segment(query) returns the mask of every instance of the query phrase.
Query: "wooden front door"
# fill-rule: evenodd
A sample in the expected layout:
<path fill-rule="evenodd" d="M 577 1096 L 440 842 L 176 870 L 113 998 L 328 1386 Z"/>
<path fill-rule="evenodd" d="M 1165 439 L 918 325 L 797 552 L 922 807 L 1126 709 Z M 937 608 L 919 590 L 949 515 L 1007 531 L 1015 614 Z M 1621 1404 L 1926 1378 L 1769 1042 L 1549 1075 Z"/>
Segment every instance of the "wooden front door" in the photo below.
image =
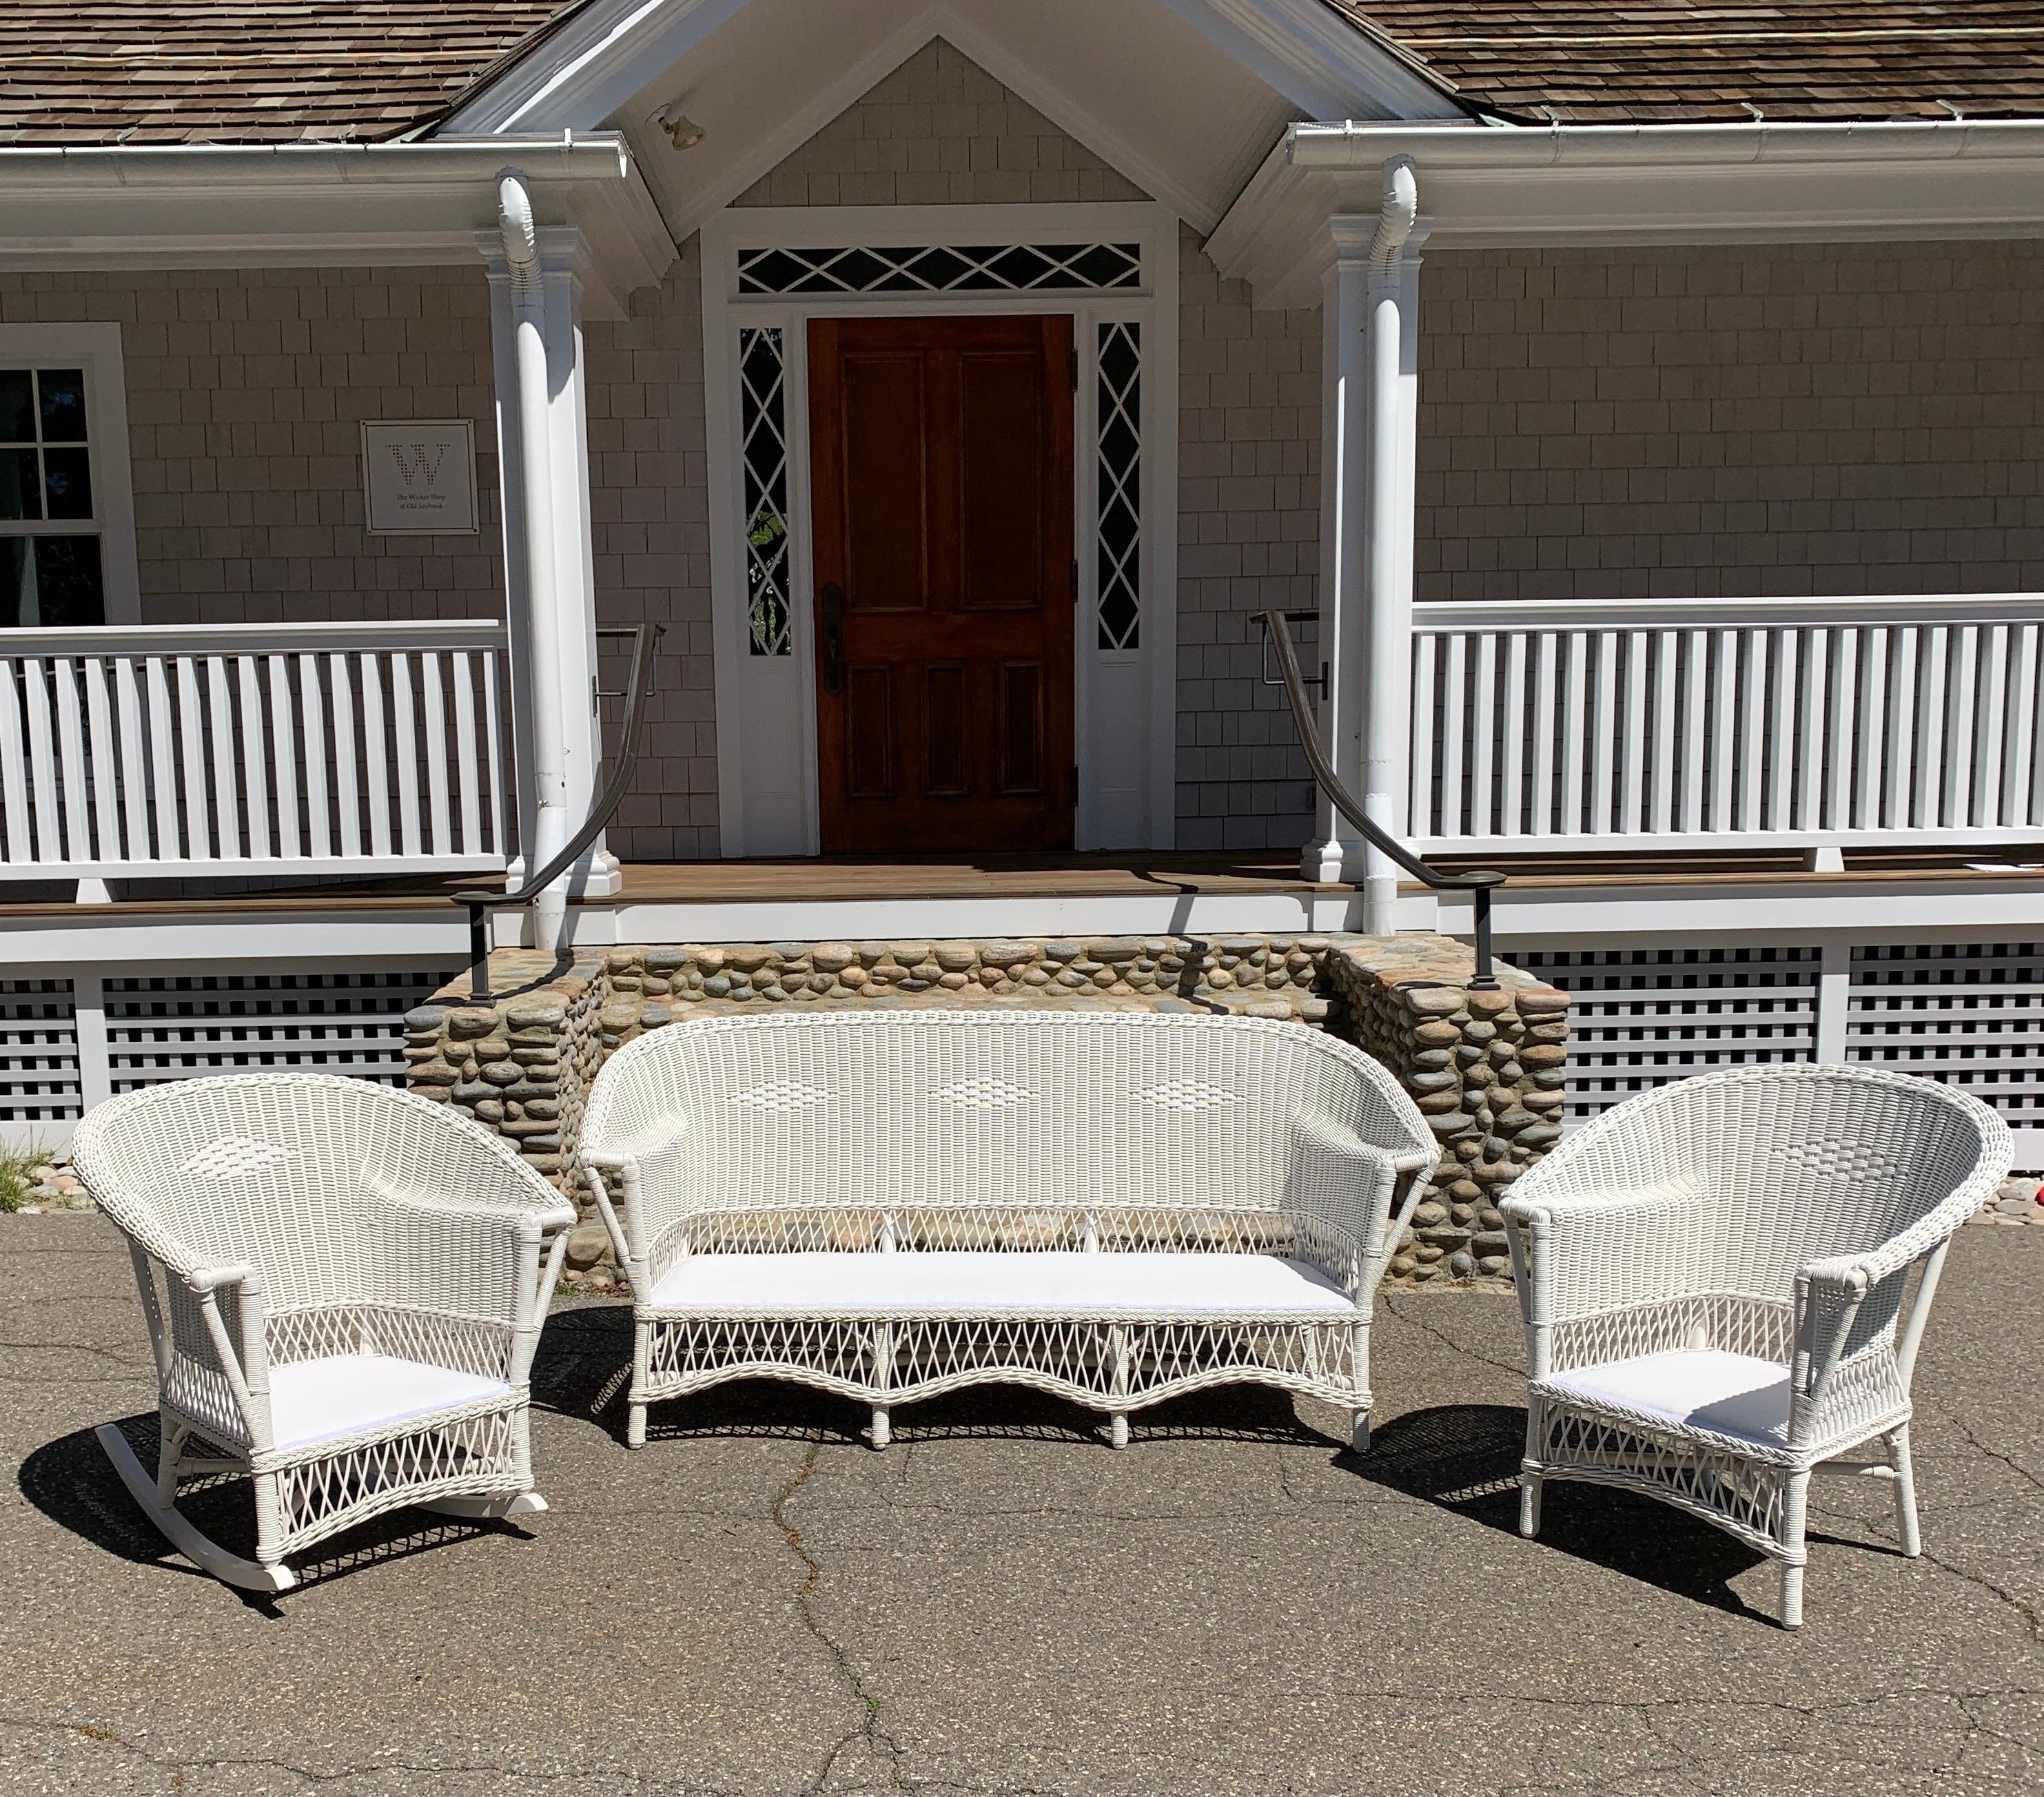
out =
<path fill-rule="evenodd" d="M 1069 317 L 813 320 L 809 335 L 821 839 L 824 853 L 910 853 L 1069 847 L 1073 836 L 1073 334 Z"/>

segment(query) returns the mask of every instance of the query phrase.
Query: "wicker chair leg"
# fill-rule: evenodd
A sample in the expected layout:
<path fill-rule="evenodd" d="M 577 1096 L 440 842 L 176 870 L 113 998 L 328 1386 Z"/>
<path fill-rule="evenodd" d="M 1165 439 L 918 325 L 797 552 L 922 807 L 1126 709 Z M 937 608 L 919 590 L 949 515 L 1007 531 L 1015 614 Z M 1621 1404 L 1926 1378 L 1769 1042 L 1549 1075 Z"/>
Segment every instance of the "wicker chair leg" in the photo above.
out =
<path fill-rule="evenodd" d="M 182 1450 L 191 1431 L 182 1423 L 172 1424 L 166 1422 L 162 1425 L 157 1475 L 157 1491 L 159 1503 L 167 1507 L 175 1503 Z"/>
<path fill-rule="evenodd" d="M 628 1405 L 627 1426 L 626 1446 L 632 1449 L 644 1448 L 647 1441 L 647 1423 L 648 1405 L 643 1401 L 635 1400 Z"/>
<path fill-rule="evenodd" d="M 1784 1490 L 1781 1534 L 1782 1560 L 1780 1584 L 1780 1621 L 1785 1629 L 1798 1629 L 1803 1622 L 1803 1596 L 1806 1558 L 1805 1534 L 1808 1492 L 1811 1475 L 1806 1469 L 1789 1476 Z"/>
<path fill-rule="evenodd" d="M 870 1446 L 875 1451 L 884 1450 L 889 1445 L 891 1438 L 889 1408 L 884 1406 L 874 1406 L 871 1411 L 868 1439 Z"/>
<path fill-rule="evenodd" d="M 1361 1454 L 1369 1453 L 1371 1445 L 1371 1421 L 1370 1411 L 1366 1408 L 1358 1408 L 1351 1411 L 1351 1448 L 1355 1453 Z"/>
<path fill-rule="evenodd" d="M 1110 1415 L 1109 1439 L 1111 1446 L 1116 1449 L 1125 1448 L 1129 1443 L 1129 1419 L 1127 1411 L 1114 1411 Z"/>
<path fill-rule="evenodd" d="M 1888 1448 L 1895 1473 L 1896 1500 L 1902 1552 L 1908 1557 L 1919 1557 L 1923 1551 L 1916 1503 L 1909 1429 L 1906 1424 L 1888 1437 Z"/>
<path fill-rule="evenodd" d="M 1529 1402 L 1524 1453 L 1522 1461 L 1520 1533 L 1528 1538 L 1537 1536 L 1540 1527 L 1543 1473 L 1540 1453 L 1545 1445 L 1546 1424 L 1544 1405 L 1537 1400 Z"/>

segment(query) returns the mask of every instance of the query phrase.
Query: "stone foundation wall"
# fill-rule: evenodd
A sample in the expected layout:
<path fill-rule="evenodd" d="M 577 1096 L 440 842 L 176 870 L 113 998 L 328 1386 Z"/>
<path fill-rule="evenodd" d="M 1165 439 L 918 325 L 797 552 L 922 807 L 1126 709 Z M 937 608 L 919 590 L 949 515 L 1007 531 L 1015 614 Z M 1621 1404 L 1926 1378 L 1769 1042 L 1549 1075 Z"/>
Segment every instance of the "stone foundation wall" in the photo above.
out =
<path fill-rule="evenodd" d="M 1344 935 L 1054 939 L 632 946 L 586 951 L 566 970 L 532 951 L 500 950 L 491 960 L 492 1005 L 467 1004 L 465 977 L 406 1018 L 409 1084 L 421 1094 L 455 1104 L 516 1143 L 529 1163 L 586 1205 L 575 1151 L 587 1092 L 605 1057 L 639 1034 L 690 1016 L 804 1006 L 1107 1008 L 1243 1015 L 1295 1020 L 1351 1039 L 1397 1073 L 1440 1141 L 1441 1161 L 1416 1215 L 1414 1234 L 1389 1271 L 1400 1284 L 1509 1277 L 1497 1194 L 1558 1137 L 1566 1075 L 1568 996 L 1511 968 L 1499 966 L 1500 990 L 1470 992 L 1473 958 L 1465 945 L 1417 933 L 1385 939 Z M 616 1282 L 602 1231 L 586 1222 L 570 1244 L 571 1280 L 601 1288 Z"/>

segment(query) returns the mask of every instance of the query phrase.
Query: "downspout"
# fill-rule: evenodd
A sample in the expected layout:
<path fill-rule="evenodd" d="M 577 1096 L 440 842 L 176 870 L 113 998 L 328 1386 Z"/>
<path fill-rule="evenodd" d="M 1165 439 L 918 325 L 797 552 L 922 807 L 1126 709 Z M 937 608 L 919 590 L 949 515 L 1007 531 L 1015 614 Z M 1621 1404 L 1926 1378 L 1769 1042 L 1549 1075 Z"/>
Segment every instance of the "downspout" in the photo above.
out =
<path fill-rule="evenodd" d="M 1397 156 L 1385 163 L 1379 218 L 1370 243 L 1367 324 L 1370 340 L 1369 484 L 1365 513 L 1365 584 L 1366 679 L 1362 784 L 1365 811 L 1386 833 L 1403 838 L 1397 796 L 1409 734 L 1411 597 L 1402 581 L 1400 533 L 1394 521 L 1400 497 L 1401 341 L 1399 284 L 1404 252 L 1417 221 L 1418 198 L 1415 166 L 1410 156 Z M 1366 851 L 1365 929 L 1372 935 L 1393 934 L 1398 885 L 1396 868 L 1374 847 Z"/>
<path fill-rule="evenodd" d="M 531 771 L 536 810 L 534 840 L 524 847 L 525 865 L 537 869 L 553 859 L 569 839 L 564 716 L 559 678 L 559 628 L 551 473 L 550 397 L 543 283 L 531 198 L 524 173 L 508 167 L 498 174 L 498 222 L 509 274 L 521 459 L 521 490 L 527 591 L 526 663 L 532 724 Z M 535 901 L 535 946 L 549 950 L 562 946 L 565 933 L 568 877 L 564 873 Z"/>

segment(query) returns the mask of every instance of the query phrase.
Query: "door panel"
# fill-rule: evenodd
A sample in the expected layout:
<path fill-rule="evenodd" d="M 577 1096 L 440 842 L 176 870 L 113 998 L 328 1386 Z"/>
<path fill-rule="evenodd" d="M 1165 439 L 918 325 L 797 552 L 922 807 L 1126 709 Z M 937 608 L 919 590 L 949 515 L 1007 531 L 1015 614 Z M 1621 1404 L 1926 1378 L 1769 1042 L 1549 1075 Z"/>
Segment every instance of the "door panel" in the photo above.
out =
<path fill-rule="evenodd" d="M 924 688 L 925 793 L 930 797 L 959 797 L 970 795 L 967 739 L 967 691 L 970 674 L 965 666 L 955 664 L 928 668 Z"/>
<path fill-rule="evenodd" d="M 820 808 L 824 852 L 884 853 L 1059 847 L 1072 841 L 1072 331 L 1068 317 L 813 321 L 809 332 L 816 592 L 842 588 L 841 680 L 817 659 Z"/>
<path fill-rule="evenodd" d="M 893 700 L 893 669 L 884 666 L 854 666 L 848 672 L 844 705 L 847 786 L 851 797 L 890 801 L 897 797 L 893 750 L 897 724 Z"/>
<path fill-rule="evenodd" d="M 843 361 L 845 509 L 859 528 L 846 534 L 844 585 L 848 607 L 858 609 L 924 609 L 929 604 L 928 534 L 923 507 L 928 482 L 922 420 L 928 408 L 922 359 L 913 355 L 852 354 Z"/>
<path fill-rule="evenodd" d="M 961 367 L 960 539 L 964 550 L 960 604 L 965 610 L 1035 609 L 1040 604 L 1046 578 L 1043 517 L 1043 371 L 1039 358 L 1022 355 L 982 354 L 966 356 Z"/>
<path fill-rule="evenodd" d="M 1043 669 L 1036 663 L 1009 663 L 1001 668 L 997 739 L 1000 752 L 997 787 L 1004 795 L 1041 793 L 1045 785 L 1043 722 L 1044 712 Z"/>

